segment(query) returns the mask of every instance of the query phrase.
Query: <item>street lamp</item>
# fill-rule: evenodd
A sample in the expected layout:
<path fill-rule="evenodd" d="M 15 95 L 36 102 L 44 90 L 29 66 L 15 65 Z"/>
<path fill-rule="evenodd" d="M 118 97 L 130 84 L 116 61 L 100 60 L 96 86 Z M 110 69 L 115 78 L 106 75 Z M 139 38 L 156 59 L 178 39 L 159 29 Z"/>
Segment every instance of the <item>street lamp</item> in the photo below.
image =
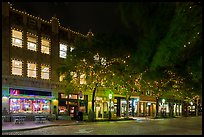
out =
<path fill-rule="evenodd" d="M 110 102 L 109 107 L 109 121 L 111 118 L 111 104 L 112 94 L 110 92 L 109 97 Z"/>

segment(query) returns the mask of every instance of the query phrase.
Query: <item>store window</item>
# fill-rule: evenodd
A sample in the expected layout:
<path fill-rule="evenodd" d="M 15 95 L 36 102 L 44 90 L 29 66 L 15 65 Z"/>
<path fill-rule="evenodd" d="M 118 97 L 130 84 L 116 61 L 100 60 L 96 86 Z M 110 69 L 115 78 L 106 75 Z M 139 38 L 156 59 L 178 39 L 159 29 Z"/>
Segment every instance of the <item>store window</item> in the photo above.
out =
<path fill-rule="evenodd" d="M 66 100 L 67 96 L 67 95 L 63 93 L 58 93 L 60 94 L 60 98 L 65 98 Z"/>
<path fill-rule="evenodd" d="M 50 54 L 50 44 L 49 40 L 42 38 L 41 43 L 41 52 L 46 54 Z"/>
<path fill-rule="evenodd" d="M 11 100 L 10 98 L 10 112 L 13 113 L 50 113 L 50 101 L 45 99 L 30 99 L 24 98 L 16 99 L 12 98 Z"/>
<path fill-rule="evenodd" d="M 69 99 L 78 99 L 78 96 L 73 94 L 69 94 Z"/>
<path fill-rule="evenodd" d="M 44 79 L 49 79 L 49 67 L 44 65 L 41 65 L 41 78 Z"/>
<path fill-rule="evenodd" d="M 12 74 L 15 75 L 22 75 L 22 61 L 14 60 L 12 60 Z"/>
<path fill-rule="evenodd" d="M 22 48 L 22 33 L 23 32 L 19 31 L 12 29 L 12 46 L 14 46 Z"/>
<path fill-rule="evenodd" d="M 27 34 L 27 49 L 34 51 L 37 51 L 37 36 L 31 35 L 32 34 Z"/>
<path fill-rule="evenodd" d="M 32 63 L 28 63 L 27 66 L 27 75 L 28 77 L 32 77 L 36 78 L 36 64 Z"/>
<path fill-rule="evenodd" d="M 64 44 L 60 43 L 60 47 L 59 56 L 61 58 L 66 58 L 67 56 L 67 48 L 68 46 Z"/>

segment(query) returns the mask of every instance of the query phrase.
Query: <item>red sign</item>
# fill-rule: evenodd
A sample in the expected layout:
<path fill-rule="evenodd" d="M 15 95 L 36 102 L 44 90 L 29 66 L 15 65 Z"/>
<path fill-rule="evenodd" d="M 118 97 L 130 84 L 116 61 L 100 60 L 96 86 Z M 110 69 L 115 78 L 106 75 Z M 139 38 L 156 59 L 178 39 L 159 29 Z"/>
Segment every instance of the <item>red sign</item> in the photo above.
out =
<path fill-rule="evenodd" d="M 10 95 L 19 95 L 20 94 L 20 90 L 16 89 L 10 89 Z"/>

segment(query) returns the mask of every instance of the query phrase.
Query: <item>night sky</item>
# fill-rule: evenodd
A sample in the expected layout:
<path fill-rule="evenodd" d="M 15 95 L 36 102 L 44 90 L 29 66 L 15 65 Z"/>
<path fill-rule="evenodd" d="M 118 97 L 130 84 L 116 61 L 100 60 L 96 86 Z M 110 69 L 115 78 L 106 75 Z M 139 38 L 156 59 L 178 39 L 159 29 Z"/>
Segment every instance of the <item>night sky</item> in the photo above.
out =
<path fill-rule="evenodd" d="M 120 17 L 120 14 L 118 6 L 119 3 L 107 2 L 63 2 L 59 3 L 55 2 L 12 2 L 13 7 L 22 11 L 26 11 L 26 12 L 35 16 L 38 16 L 44 19 L 49 21 L 50 20 L 52 16 L 56 15 L 57 19 L 58 18 L 61 25 L 62 26 L 66 28 L 70 27 L 73 31 L 77 31 L 83 34 L 87 34 L 90 28 L 93 33 L 121 33 L 125 32 L 124 25 L 122 25 Z"/>

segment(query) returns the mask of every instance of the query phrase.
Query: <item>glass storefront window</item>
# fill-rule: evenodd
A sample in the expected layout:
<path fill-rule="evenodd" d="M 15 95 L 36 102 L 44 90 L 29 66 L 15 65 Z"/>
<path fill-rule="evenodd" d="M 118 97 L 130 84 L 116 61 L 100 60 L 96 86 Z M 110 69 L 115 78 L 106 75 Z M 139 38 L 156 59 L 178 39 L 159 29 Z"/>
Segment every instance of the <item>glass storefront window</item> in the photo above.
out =
<path fill-rule="evenodd" d="M 49 100 L 41 99 L 27 99 L 21 98 L 19 99 L 10 99 L 10 112 L 13 113 L 50 113 L 50 102 Z"/>

